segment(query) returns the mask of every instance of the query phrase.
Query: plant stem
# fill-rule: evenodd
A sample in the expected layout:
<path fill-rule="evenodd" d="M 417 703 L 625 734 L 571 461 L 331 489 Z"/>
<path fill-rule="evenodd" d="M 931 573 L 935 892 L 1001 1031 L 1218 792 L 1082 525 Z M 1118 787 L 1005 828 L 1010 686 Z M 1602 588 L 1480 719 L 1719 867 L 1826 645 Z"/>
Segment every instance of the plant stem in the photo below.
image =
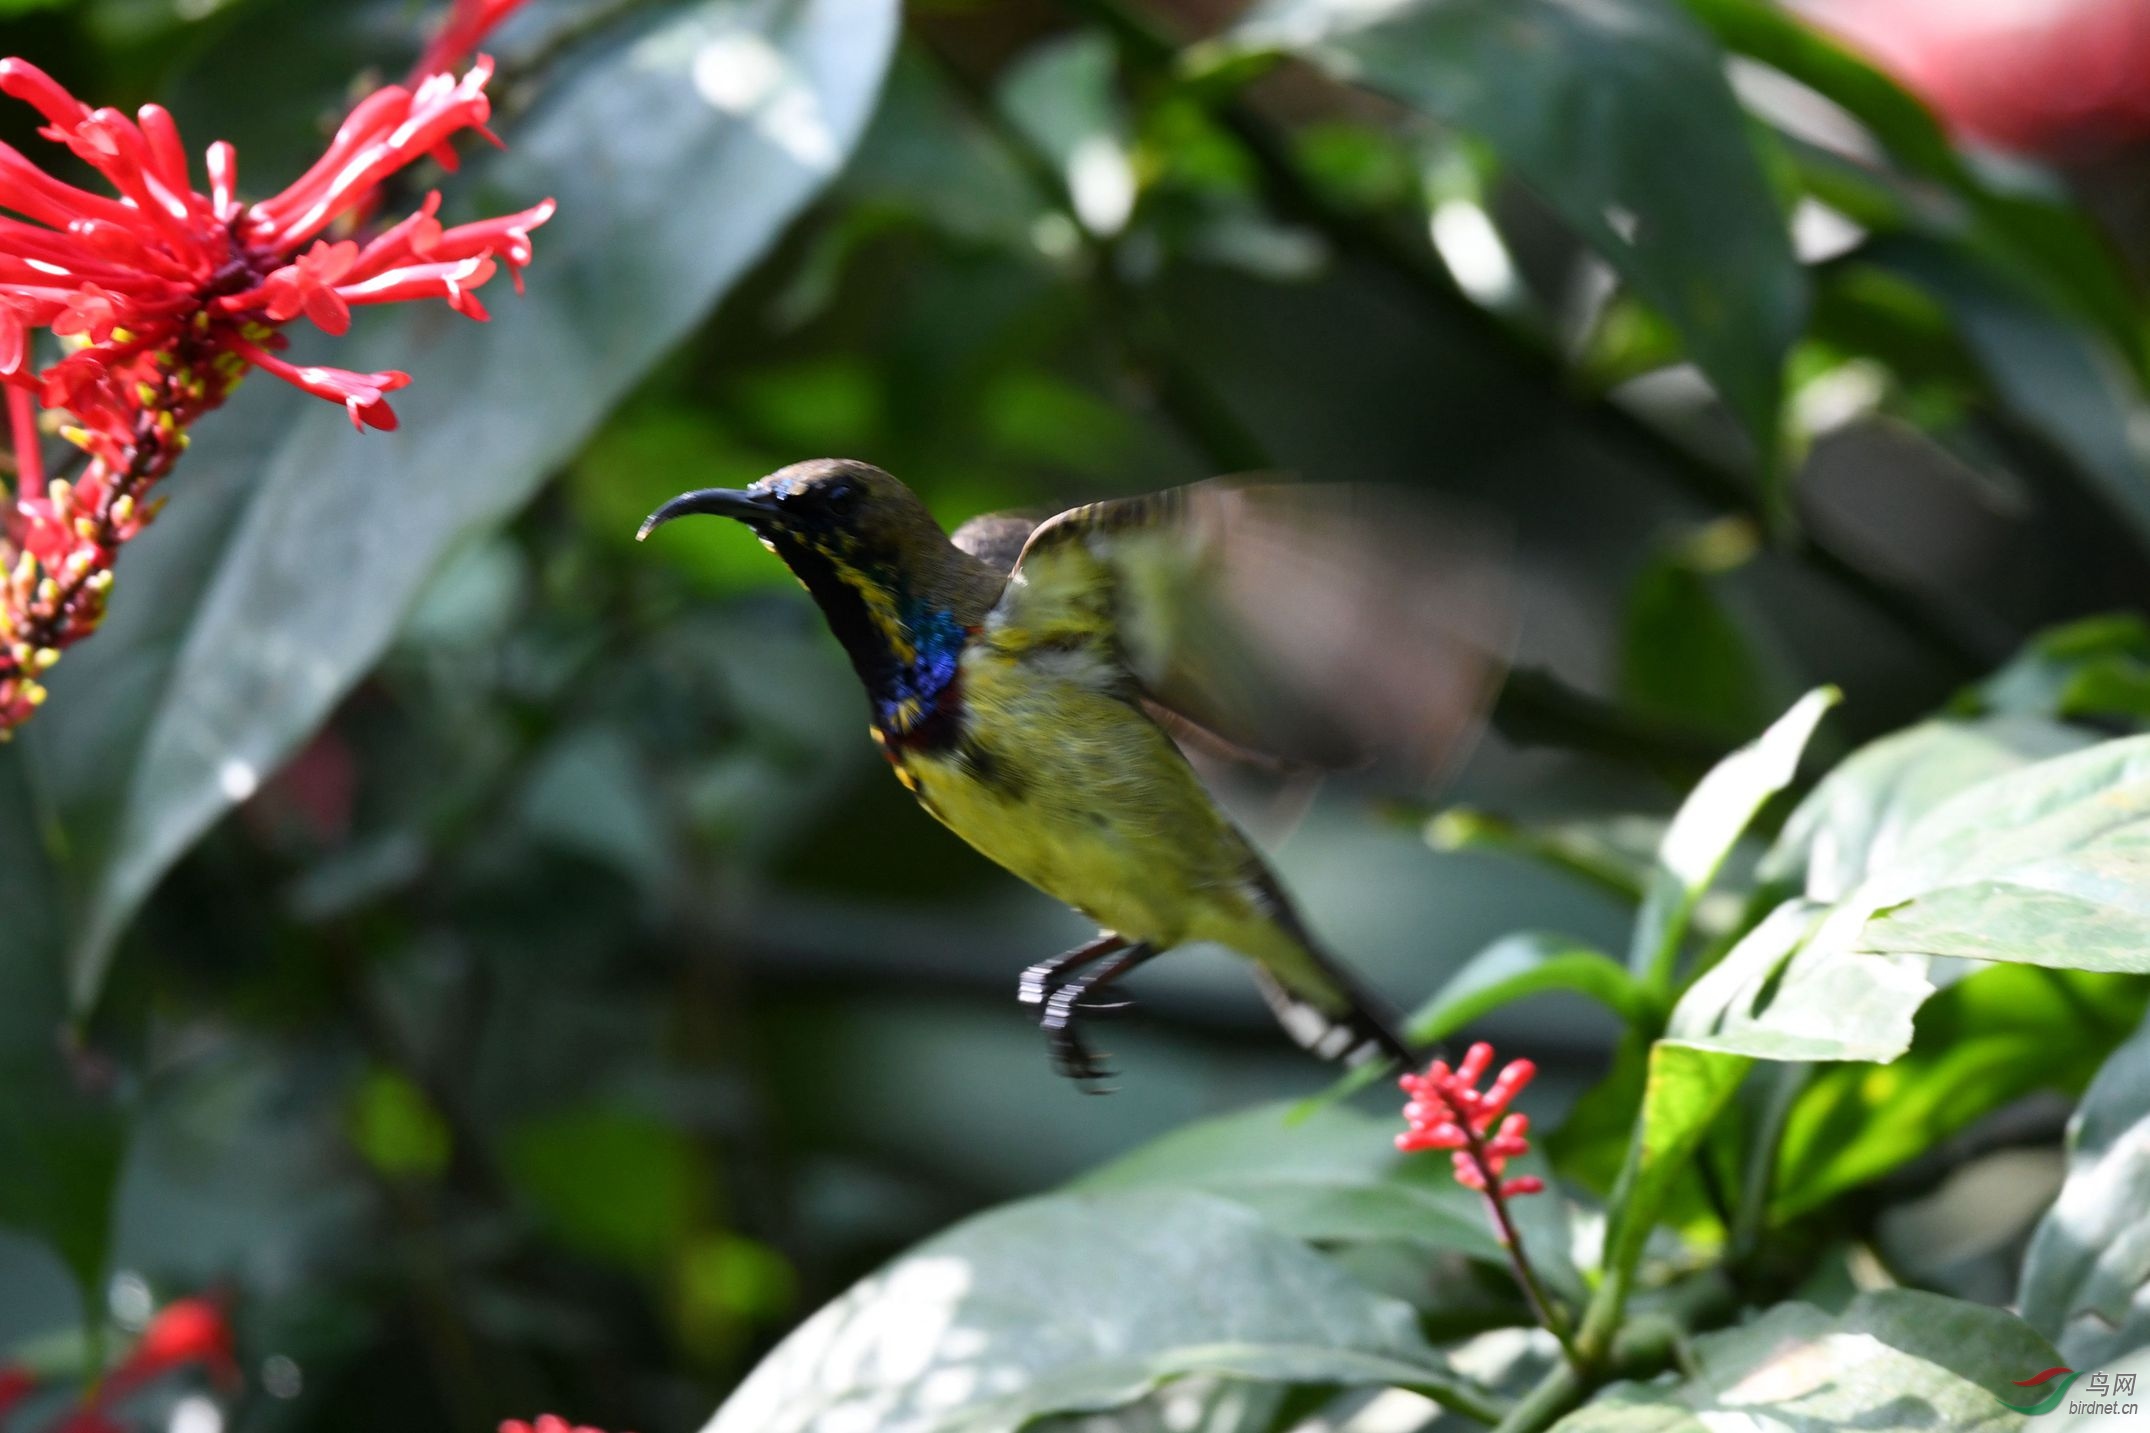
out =
<path fill-rule="evenodd" d="M 1455 1121 L 1465 1140 L 1465 1149 L 1484 1182 L 1483 1195 L 1496 1226 L 1498 1236 L 1508 1256 L 1512 1270 L 1536 1321 L 1558 1341 L 1570 1365 L 1579 1369 L 1584 1366 L 1577 1351 L 1569 1321 L 1545 1289 L 1534 1268 L 1508 1206 L 1499 1174 L 1487 1154 L 1484 1135 L 1476 1129 L 1468 1110 L 1457 1109 Z"/>
<path fill-rule="evenodd" d="M 1587 1391 L 1583 1377 L 1569 1363 L 1554 1364 L 1497 1427 L 1494 1433 L 1539 1433 L 1581 1402 Z"/>
<path fill-rule="evenodd" d="M 1403 1386 L 1447 1410 L 1489 1425 L 1501 1425 L 1513 1412 L 1513 1405 L 1489 1389 L 1461 1377 L 1416 1381 Z"/>

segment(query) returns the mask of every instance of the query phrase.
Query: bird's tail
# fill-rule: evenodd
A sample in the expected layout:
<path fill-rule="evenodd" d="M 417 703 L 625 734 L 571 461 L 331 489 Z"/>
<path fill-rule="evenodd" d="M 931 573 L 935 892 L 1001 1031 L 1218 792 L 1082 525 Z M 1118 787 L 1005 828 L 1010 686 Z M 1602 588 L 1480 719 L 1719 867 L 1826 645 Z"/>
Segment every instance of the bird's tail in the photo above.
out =
<path fill-rule="evenodd" d="M 1308 948 L 1307 952 L 1325 976 L 1326 990 L 1309 990 L 1304 979 L 1288 983 L 1263 965 L 1255 965 L 1257 985 L 1284 1030 L 1299 1046 L 1325 1059 L 1339 1060 L 1353 1066 L 1374 1061 L 1416 1067 L 1417 1055 L 1403 1037 L 1393 1012 L 1360 986 L 1334 962 Z"/>
<path fill-rule="evenodd" d="M 1415 1068 L 1417 1057 L 1392 1009 L 1311 938 L 1279 886 L 1271 879 L 1265 881 L 1269 923 L 1259 949 L 1245 949 L 1253 959 L 1258 987 L 1283 1028 L 1301 1047 L 1321 1057 L 1355 1065 L 1378 1060 Z"/>

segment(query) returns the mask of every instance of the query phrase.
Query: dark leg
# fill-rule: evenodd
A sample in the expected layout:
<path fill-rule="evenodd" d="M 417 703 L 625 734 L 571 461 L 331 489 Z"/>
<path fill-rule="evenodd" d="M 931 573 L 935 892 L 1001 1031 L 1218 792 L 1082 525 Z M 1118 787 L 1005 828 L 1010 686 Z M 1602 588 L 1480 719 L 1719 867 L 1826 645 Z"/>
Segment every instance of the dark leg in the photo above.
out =
<path fill-rule="evenodd" d="M 1126 1002 L 1094 1002 L 1095 997 L 1116 981 L 1158 953 L 1156 946 L 1136 944 L 1087 975 L 1064 981 L 1047 996 L 1041 1021 L 1056 1068 L 1063 1075 L 1082 1084 L 1088 1093 L 1108 1093 L 1097 1083 L 1111 1074 L 1083 1039 L 1077 1027 L 1079 1015 L 1125 1008 Z"/>
<path fill-rule="evenodd" d="M 1032 966 L 1022 973 L 1019 985 L 1019 1001 L 1029 1005 L 1042 1005 L 1062 985 L 1069 974 L 1098 959 L 1125 949 L 1129 943 L 1125 938 L 1108 931 L 1087 944 Z"/>

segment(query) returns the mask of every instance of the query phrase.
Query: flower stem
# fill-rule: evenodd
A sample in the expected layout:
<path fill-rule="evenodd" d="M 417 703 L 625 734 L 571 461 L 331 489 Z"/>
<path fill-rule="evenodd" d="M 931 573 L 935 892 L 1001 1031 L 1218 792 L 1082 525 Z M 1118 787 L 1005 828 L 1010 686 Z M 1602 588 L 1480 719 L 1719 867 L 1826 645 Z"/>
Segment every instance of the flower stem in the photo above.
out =
<path fill-rule="evenodd" d="M 1471 1160 L 1486 1177 L 1482 1193 L 1496 1227 L 1497 1236 L 1509 1258 L 1512 1271 L 1535 1318 L 1559 1343 L 1569 1365 L 1579 1370 L 1584 1366 L 1573 1341 L 1572 1329 L 1564 1313 L 1548 1293 L 1529 1258 L 1519 1227 L 1515 1223 L 1500 1179 L 1485 1149 L 1485 1139 L 1467 1118 L 1459 1121 Z"/>

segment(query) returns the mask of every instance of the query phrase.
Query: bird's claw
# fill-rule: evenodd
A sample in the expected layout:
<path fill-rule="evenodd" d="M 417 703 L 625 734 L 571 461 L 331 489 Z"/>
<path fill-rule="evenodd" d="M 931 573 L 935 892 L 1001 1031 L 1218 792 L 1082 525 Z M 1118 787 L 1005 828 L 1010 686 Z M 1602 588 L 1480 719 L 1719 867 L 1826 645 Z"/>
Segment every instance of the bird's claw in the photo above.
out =
<path fill-rule="evenodd" d="M 1079 982 L 1071 982 L 1054 991 L 1046 1001 L 1040 1024 L 1046 1034 L 1055 1069 L 1063 1076 L 1074 1081 L 1088 1093 L 1109 1093 L 1111 1089 L 1100 1083 L 1112 1077 L 1113 1071 L 1083 1037 L 1078 1027 L 1079 1016 L 1096 1010 L 1086 1001 L 1087 991 Z M 1104 1009 L 1122 1009 L 1132 1003 L 1125 1000 L 1104 1003 Z"/>
<path fill-rule="evenodd" d="M 1082 967 L 1110 951 L 1099 948 L 1115 946 L 1118 938 L 1107 936 L 1092 945 L 1028 968 L 1019 981 L 1018 998 L 1024 1005 L 1039 1008 L 1038 1021 L 1047 1038 L 1050 1055 L 1057 1071 L 1091 1093 L 1110 1093 L 1110 1087 L 1101 1083 L 1113 1074 L 1077 1029 L 1083 1016 L 1115 1016 L 1132 1008 L 1135 1002 L 1121 995 L 1107 995 L 1107 986 L 1155 952 L 1151 946 L 1118 947 L 1126 952 L 1093 971 L 1082 972 Z"/>
<path fill-rule="evenodd" d="M 1055 1069 L 1062 1076 L 1076 1083 L 1086 1094 L 1110 1094 L 1114 1089 L 1102 1082 L 1113 1078 L 1114 1072 L 1071 1025 L 1057 1030 L 1048 1030 L 1048 1041 Z"/>

